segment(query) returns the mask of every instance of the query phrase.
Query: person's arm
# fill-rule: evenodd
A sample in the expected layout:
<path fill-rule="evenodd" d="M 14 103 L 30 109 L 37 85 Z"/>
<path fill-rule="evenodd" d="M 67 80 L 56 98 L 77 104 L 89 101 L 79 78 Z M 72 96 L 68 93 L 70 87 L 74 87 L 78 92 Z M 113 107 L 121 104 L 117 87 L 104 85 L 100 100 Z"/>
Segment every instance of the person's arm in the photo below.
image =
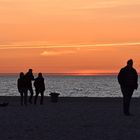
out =
<path fill-rule="evenodd" d="M 31 80 L 35 80 L 33 73 L 31 76 Z"/>
<path fill-rule="evenodd" d="M 43 85 L 43 89 L 45 92 L 45 86 L 44 77 L 42 81 Z"/>
<path fill-rule="evenodd" d="M 123 83 L 123 70 L 121 69 L 119 73 L 117 79 L 118 77 L 118 81 L 121 86 Z"/>
<path fill-rule="evenodd" d="M 20 89 L 20 79 L 17 80 L 17 86 L 19 92 Z"/>
<path fill-rule="evenodd" d="M 19 78 L 17 81 L 17 88 L 19 88 Z"/>
<path fill-rule="evenodd" d="M 136 91 L 138 87 L 138 74 L 136 70 L 135 69 L 136 81 L 136 89 L 135 87 Z"/>

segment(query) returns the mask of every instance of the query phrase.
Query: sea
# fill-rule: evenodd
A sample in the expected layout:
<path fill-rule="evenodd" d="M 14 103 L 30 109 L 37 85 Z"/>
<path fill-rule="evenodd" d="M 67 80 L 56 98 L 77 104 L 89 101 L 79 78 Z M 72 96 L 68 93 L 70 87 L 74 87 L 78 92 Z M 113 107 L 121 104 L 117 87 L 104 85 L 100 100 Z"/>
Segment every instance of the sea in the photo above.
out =
<path fill-rule="evenodd" d="M 60 93 L 60 96 L 63 97 L 122 97 L 122 96 L 119 84 L 118 85 L 117 76 L 115 75 L 104 75 L 82 76 L 61 75 L 60 75 L 49 75 L 45 74 L 44 77 L 45 81 L 45 85 L 46 89 L 44 94 L 48 97 L 51 92 L 55 92 Z M 20 96 L 20 95 L 17 89 L 17 83 L 18 75 L 16 74 L 12 75 L 8 74 L 3 74 L 1 75 L 0 76 L 0 96 Z M 140 97 L 140 87 L 134 92 L 133 97 Z M 140 84 L 140 76 L 139 78 L 139 86 Z"/>

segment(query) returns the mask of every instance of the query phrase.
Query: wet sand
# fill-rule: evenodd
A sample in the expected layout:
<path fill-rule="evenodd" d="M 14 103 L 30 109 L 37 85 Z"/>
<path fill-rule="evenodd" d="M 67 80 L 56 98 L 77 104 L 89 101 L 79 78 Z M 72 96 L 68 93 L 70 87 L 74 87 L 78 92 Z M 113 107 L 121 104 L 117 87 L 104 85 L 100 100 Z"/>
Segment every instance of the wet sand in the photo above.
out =
<path fill-rule="evenodd" d="M 124 140 L 122 139 L 131 140 L 138 140 L 140 137 L 140 98 L 133 98 L 131 102 L 131 111 L 135 116 L 124 116 L 122 112 L 122 99 L 120 98 L 76 98 L 59 98 L 59 103 L 54 103 L 50 102 L 50 98 L 45 96 L 44 105 L 39 105 L 39 103 L 36 105 L 30 104 L 26 107 L 24 106 L 20 106 L 20 97 L 0 97 L 0 102 L 9 101 L 9 105 L 6 107 L 0 107 L 0 139 L 3 140 Z"/>

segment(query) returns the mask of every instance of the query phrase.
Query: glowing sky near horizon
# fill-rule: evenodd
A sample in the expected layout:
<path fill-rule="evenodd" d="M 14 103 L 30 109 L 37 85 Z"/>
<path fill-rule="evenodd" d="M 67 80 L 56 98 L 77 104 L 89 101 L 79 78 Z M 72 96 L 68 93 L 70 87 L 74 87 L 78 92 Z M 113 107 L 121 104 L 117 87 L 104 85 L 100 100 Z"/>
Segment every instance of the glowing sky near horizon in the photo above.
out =
<path fill-rule="evenodd" d="M 47 73 L 97 73 L 118 72 L 120 68 L 124 66 L 129 58 L 134 59 L 134 65 L 140 73 L 140 25 L 140 1 L 136 0 L 61 0 L 0 0 L 0 18 L 1 16 L 0 25 L 0 73 L 5 72 L 16 72 L 25 71 L 29 68 L 33 68 L 35 72 L 41 71 Z"/>

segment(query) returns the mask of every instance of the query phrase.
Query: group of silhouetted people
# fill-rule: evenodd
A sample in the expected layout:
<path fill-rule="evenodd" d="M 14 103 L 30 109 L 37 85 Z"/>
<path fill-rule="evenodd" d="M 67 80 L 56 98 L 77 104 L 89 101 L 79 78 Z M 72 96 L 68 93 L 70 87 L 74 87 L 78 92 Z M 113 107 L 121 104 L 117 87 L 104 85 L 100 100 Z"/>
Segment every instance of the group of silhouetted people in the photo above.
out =
<path fill-rule="evenodd" d="M 125 115 L 129 116 L 130 114 L 129 110 L 130 106 L 130 102 L 132 95 L 135 89 L 136 91 L 138 87 L 138 76 L 137 72 L 133 67 L 133 60 L 131 59 L 127 61 L 127 65 L 125 67 L 121 69 L 118 75 L 118 81 L 120 85 L 123 96 L 123 111 Z M 27 99 L 28 91 L 30 91 L 29 103 L 33 104 L 32 103 L 32 100 L 34 92 L 33 91 L 32 85 L 32 81 L 34 81 L 34 85 L 36 94 L 35 96 L 34 103 L 35 105 L 37 102 L 38 95 L 41 94 L 41 97 L 40 104 L 43 104 L 43 100 L 45 88 L 44 79 L 42 75 L 42 73 L 39 73 L 37 78 L 34 78 L 32 71 L 32 69 L 29 69 L 29 70 L 25 75 L 22 71 L 20 74 L 18 81 L 18 89 L 21 96 L 21 105 L 25 104 L 26 106 L 27 104 Z"/>
<path fill-rule="evenodd" d="M 34 101 L 34 104 L 38 103 L 37 102 L 38 95 L 41 94 L 40 104 L 43 104 L 44 93 L 45 89 L 44 79 L 42 75 L 42 73 L 39 73 L 37 78 L 34 78 L 34 76 L 32 70 L 33 69 L 29 69 L 29 71 L 25 74 L 22 72 L 21 72 L 17 81 L 17 84 L 18 90 L 21 96 L 21 105 L 27 105 L 27 100 L 28 100 L 30 104 L 32 104 L 32 100 L 34 93 L 32 86 L 32 81 L 34 81 L 35 93 L 36 93 Z M 26 98 L 28 98 L 28 92 L 29 90 L 30 94 L 29 100 Z"/>

